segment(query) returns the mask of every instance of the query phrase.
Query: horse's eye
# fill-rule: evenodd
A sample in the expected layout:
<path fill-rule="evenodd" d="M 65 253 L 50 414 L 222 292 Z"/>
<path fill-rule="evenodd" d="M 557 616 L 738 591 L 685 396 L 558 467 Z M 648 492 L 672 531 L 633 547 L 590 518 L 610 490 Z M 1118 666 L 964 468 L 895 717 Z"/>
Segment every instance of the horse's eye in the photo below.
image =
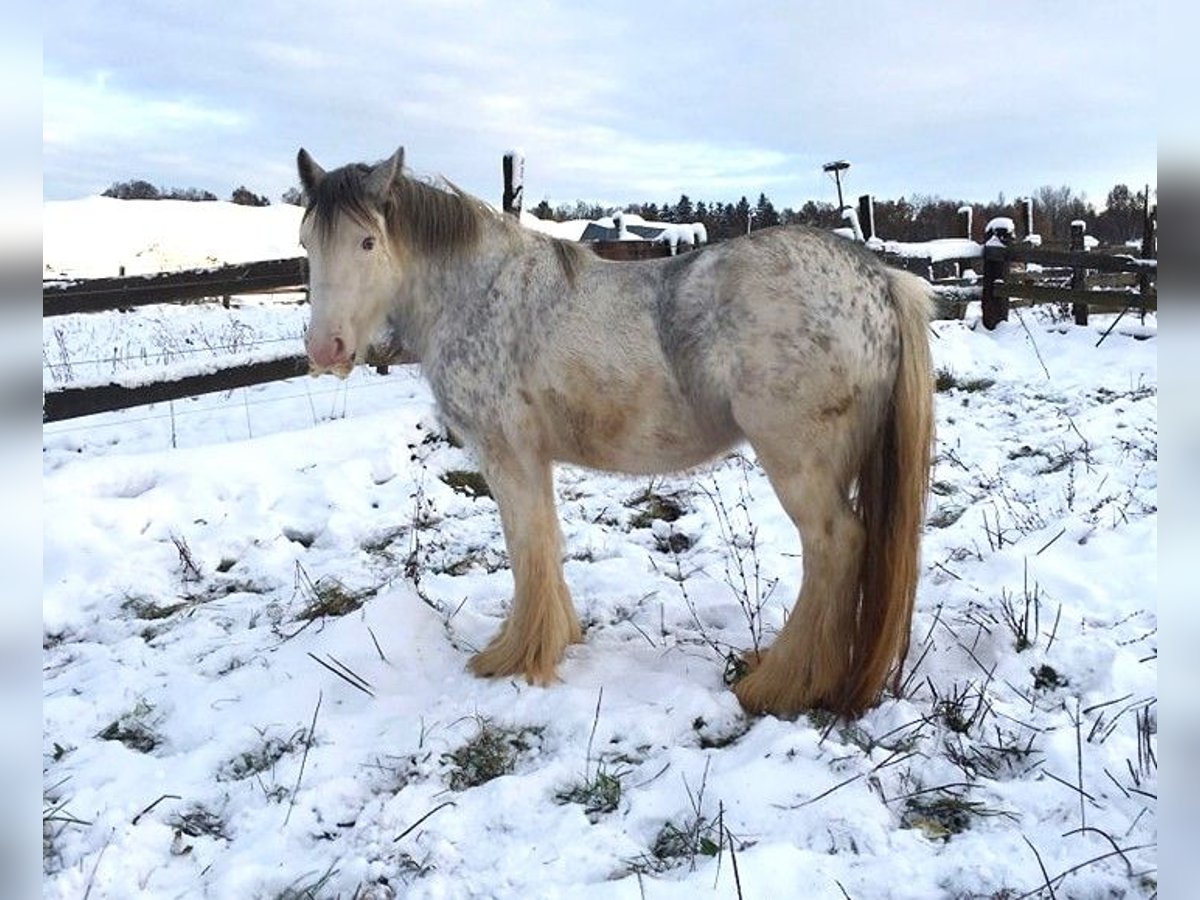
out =
<path fill-rule="evenodd" d="M 375 238 L 371 236 L 362 239 L 361 246 L 364 251 L 372 251 L 375 245 Z"/>

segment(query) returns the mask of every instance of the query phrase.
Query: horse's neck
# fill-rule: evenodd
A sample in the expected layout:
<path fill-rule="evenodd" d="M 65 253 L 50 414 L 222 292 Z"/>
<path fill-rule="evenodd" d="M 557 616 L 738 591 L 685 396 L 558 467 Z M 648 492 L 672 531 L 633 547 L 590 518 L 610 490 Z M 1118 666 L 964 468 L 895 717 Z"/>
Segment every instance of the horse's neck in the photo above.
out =
<path fill-rule="evenodd" d="M 523 248 L 520 238 L 506 229 L 493 226 L 485 228 L 477 247 L 444 259 L 430 258 L 420 261 L 405 280 L 401 296 L 395 310 L 394 325 L 404 334 L 406 342 L 422 358 L 428 357 L 432 336 L 445 316 L 455 316 L 466 300 L 481 295 L 489 290 L 504 267 Z"/>

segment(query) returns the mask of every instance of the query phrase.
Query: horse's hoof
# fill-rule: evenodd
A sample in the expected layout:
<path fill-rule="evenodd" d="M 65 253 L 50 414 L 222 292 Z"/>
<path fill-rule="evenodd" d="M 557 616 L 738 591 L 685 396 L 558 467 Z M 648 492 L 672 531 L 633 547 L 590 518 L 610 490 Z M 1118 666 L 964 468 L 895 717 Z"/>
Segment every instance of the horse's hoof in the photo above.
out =
<path fill-rule="evenodd" d="M 473 656 L 468 662 L 468 667 L 476 676 L 493 678 L 523 676 L 528 683 L 543 686 L 549 685 L 557 681 L 556 663 L 527 659 L 524 654 L 511 652 L 507 647 L 502 645 L 489 647 Z"/>
<path fill-rule="evenodd" d="M 781 718 L 794 718 L 801 713 L 821 705 L 804 690 L 803 686 L 790 682 L 781 683 L 766 666 L 762 664 L 763 655 L 755 654 L 759 658 L 746 660 L 752 667 L 750 673 L 734 684 L 732 690 L 745 711 L 752 714 L 771 714 Z"/>

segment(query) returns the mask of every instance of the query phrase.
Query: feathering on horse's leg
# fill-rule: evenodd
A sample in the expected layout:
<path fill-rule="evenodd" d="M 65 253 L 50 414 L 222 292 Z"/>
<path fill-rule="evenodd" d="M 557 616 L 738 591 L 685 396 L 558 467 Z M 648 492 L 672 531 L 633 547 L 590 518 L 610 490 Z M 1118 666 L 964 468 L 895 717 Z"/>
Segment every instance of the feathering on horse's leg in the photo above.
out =
<path fill-rule="evenodd" d="M 468 665 L 479 676 L 523 675 L 530 683 L 547 684 L 556 680 L 556 667 L 569 643 L 581 641 L 581 628 L 562 574 L 561 535 L 554 503 L 552 476 L 549 464 L 492 463 L 485 467 L 490 487 L 499 507 L 514 580 L 514 594 L 511 609 L 499 632 L 485 649 L 475 655 Z"/>
<path fill-rule="evenodd" d="M 788 716 L 813 708 L 841 709 L 840 700 L 849 678 L 856 623 L 858 583 L 865 538 L 863 526 L 848 504 L 846 479 L 823 462 L 810 457 L 801 464 L 795 458 L 797 449 L 793 441 L 789 457 L 757 444 L 758 456 L 784 508 L 799 530 L 802 543 L 803 577 L 798 599 L 774 643 L 734 690 L 746 710 Z"/>

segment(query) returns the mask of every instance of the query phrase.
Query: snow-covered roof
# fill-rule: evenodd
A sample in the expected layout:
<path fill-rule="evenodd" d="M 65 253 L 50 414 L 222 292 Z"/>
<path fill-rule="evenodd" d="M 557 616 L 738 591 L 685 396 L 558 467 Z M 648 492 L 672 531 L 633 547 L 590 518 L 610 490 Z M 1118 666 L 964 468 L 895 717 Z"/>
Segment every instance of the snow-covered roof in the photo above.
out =
<path fill-rule="evenodd" d="M 566 240 L 577 241 L 647 240 L 667 242 L 674 246 L 679 244 L 692 245 L 707 243 L 707 231 L 703 223 L 696 222 L 683 224 L 648 221 L 638 214 L 620 211 L 611 216 L 604 216 L 594 220 L 573 220 L 562 222 L 541 219 L 523 210 L 520 220 L 525 227 Z"/>

